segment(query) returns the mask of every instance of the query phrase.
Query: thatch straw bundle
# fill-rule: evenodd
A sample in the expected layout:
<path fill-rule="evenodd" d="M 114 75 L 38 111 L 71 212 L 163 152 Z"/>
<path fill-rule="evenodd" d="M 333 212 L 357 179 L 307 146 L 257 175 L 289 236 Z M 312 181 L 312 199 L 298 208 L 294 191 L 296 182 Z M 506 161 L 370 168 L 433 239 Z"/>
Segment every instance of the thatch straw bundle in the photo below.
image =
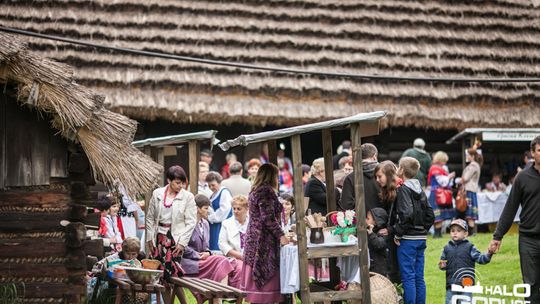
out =
<path fill-rule="evenodd" d="M 158 175 L 162 172 L 162 167 L 136 149 L 131 145 L 136 129 L 136 121 L 103 108 L 103 102 L 104 98 L 75 83 L 72 78 L 73 71 L 68 66 L 43 58 L 34 55 L 27 50 L 25 45 L 9 34 L 0 33 L 0 80 L 4 82 L 11 81 L 18 84 L 19 101 L 28 103 L 39 110 L 51 113 L 53 117 L 52 124 L 66 138 L 80 143 L 88 157 L 95 175 L 101 181 L 112 184 L 118 178 L 125 186 L 128 194 L 144 193 L 153 187 Z"/>
<path fill-rule="evenodd" d="M 57 62 L 36 56 L 29 52 L 23 44 L 12 36 L 5 34 L 0 34 L 0 40 L 3 44 L 0 50 L 0 60 L 6 68 L 7 78 L 19 84 L 19 96 L 27 96 L 31 95 L 33 89 L 38 91 L 35 106 L 40 110 L 54 113 L 60 117 L 62 124 L 71 129 L 74 130 L 84 125 L 86 121 L 91 117 L 92 113 L 97 108 L 92 95 L 89 91 L 72 81 L 72 70 L 65 65 Z"/>
<path fill-rule="evenodd" d="M 78 136 L 79 140 L 91 163 L 94 164 L 93 168 L 95 175 L 100 177 L 106 181 L 111 182 L 118 178 L 122 183 L 130 194 L 137 193 L 132 189 L 144 189 L 149 190 L 154 184 L 158 175 L 163 170 L 162 166 L 152 161 L 151 158 L 140 152 L 129 144 L 120 142 L 112 142 L 111 138 L 101 136 L 85 127 L 79 129 Z"/>

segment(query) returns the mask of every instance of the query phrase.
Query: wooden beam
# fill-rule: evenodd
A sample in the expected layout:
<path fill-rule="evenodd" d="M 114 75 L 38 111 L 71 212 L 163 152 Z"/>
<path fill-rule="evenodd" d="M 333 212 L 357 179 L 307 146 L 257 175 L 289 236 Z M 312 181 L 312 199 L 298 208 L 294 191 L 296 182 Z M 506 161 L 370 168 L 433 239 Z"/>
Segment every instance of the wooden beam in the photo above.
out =
<path fill-rule="evenodd" d="M 342 300 L 362 300 L 362 292 L 359 290 L 346 290 L 344 291 L 334 291 L 312 292 L 311 295 L 311 301 L 314 302 L 341 301 Z M 361 303 L 368 303 L 368 301 L 364 301 Z"/>
<path fill-rule="evenodd" d="M 360 126 L 360 132 L 362 135 L 362 137 L 367 137 L 377 135 L 379 134 L 379 120 L 374 120 L 376 121 L 366 121 L 361 123 Z"/>
<path fill-rule="evenodd" d="M 198 176 L 199 168 L 198 164 L 199 158 L 199 142 L 193 140 L 189 142 L 189 182 L 190 190 L 195 196 L 198 192 Z"/>
<path fill-rule="evenodd" d="M 338 257 L 351 256 L 355 256 L 359 255 L 358 247 L 355 245 L 350 246 L 328 247 L 320 247 L 308 248 L 308 257 L 311 258 Z"/>
<path fill-rule="evenodd" d="M 333 172 L 335 168 L 333 168 L 332 136 L 330 129 L 322 129 L 322 137 L 323 151 L 325 170 L 326 195 L 327 207 L 327 211 L 329 212 L 337 210 L 335 195 L 335 189 L 334 176 Z"/>
<path fill-rule="evenodd" d="M 7 147 L 6 138 L 6 128 L 7 130 L 6 121 L 6 114 L 7 94 L 0 94 L 0 189 L 3 189 L 5 185 L 6 171 L 6 151 Z"/>
<path fill-rule="evenodd" d="M 300 291 L 303 303 L 310 303 L 309 283 L 308 266 L 307 245 L 306 226 L 304 218 L 305 217 L 303 185 L 302 180 L 302 166 L 301 143 L 300 135 L 295 135 L 291 137 L 293 172 L 293 188 L 295 201 L 296 219 L 297 224 L 296 227 L 297 231 L 300 281 Z"/>
<path fill-rule="evenodd" d="M 69 193 L 58 191 L 38 191 L 16 190 L 3 191 L 0 197 L 0 206 L 13 206 L 18 207 L 22 206 L 26 207 L 49 208 L 56 208 L 67 207 L 71 200 Z"/>
<path fill-rule="evenodd" d="M 337 210 L 336 195 L 336 191 L 334 177 L 334 170 L 338 168 L 333 168 L 333 160 L 332 137 L 332 133 L 331 129 L 322 129 L 322 137 L 323 153 L 325 168 L 326 197 L 327 207 L 327 212 L 329 212 Z M 336 264 L 338 260 L 334 259 L 330 259 L 330 282 L 334 285 L 339 284 L 340 280 L 340 271 Z"/>
<path fill-rule="evenodd" d="M 0 212 L 0 230 L 4 232 L 27 231 L 36 231 L 34 232 L 43 231 L 62 231 L 63 227 L 60 225 L 60 221 L 69 218 L 69 210 L 57 212 L 29 211 L 24 210 L 12 212 L 8 211 L 4 212 Z"/>
<path fill-rule="evenodd" d="M 369 263 L 367 240 L 365 200 L 364 191 L 364 181 L 361 154 L 361 138 L 362 136 L 360 123 L 351 125 L 351 133 L 353 156 L 353 161 L 355 184 L 354 186 L 356 202 L 357 228 L 357 234 L 360 250 L 360 257 L 359 262 L 361 287 L 363 304 L 371 304 L 369 273 L 368 263 Z"/>
<path fill-rule="evenodd" d="M 28 258 L 37 257 L 41 258 L 46 257 L 61 257 L 65 256 L 67 249 L 64 241 L 60 239 L 47 239 L 30 239 L 17 241 L 6 239 L 0 240 L 0 258 Z"/>
<path fill-rule="evenodd" d="M 273 164 L 277 165 L 277 144 L 276 140 L 270 140 L 266 142 L 268 146 L 268 154 L 269 162 Z"/>
<path fill-rule="evenodd" d="M 36 298 L 60 298 L 64 297 L 68 295 L 83 295 L 86 291 L 86 286 L 80 285 L 76 285 L 61 283 L 56 283 L 30 282 L 28 283 L 24 283 L 24 293 L 25 299 Z"/>
<path fill-rule="evenodd" d="M 148 207 L 152 194 L 153 190 L 152 189 L 145 193 L 145 207 L 144 209 L 145 215 L 148 211 Z M 153 159 L 152 156 L 152 150 L 151 146 L 147 145 L 149 146 L 144 146 L 144 153 Z M 163 174 L 164 173 L 161 173 L 161 177 Z"/>
<path fill-rule="evenodd" d="M 84 241 L 86 237 L 86 229 L 84 224 L 80 222 L 72 222 L 65 227 L 65 242 L 67 247 L 73 248 L 77 248 L 82 246 Z"/>
<path fill-rule="evenodd" d="M 69 218 L 70 221 L 81 221 L 85 219 L 87 217 L 88 213 L 88 209 L 86 205 L 78 204 L 72 204 L 71 207 Z"/>
<path fill-rule="evenodd" d="M 88 216 L 84 218 L 83 223 L 86 225 L 99 227 L 100 225 L 101 217 L 101 213 L 99 212 L 95 212 L 87 215 Z"/>
<path fill-rule="evenodd" d="M 101 259 L 105 256 L 104 250 L 104 246 L 103 239 L 93 239 L 95 240 L 90 240 L 84 241 L 82 248 L 86 255 L 88 256 L 88 255 L 96 257 L 100 259 Z"/>
<path fill-rule="evenodd" d="M 157 148 L 157 163 L 163 166 L 163 167 L 166 171 L 165 165 L 164 152 L 162 147 L 158 147 L 160 148 Z M 164 174 L 162 173 L 159 178 L 160 186 L 164 186 L 165 185 L 165 181 Z"/>
<path fill-rule="evenodd" d="M 64 277 L 76 275 L 83 276 L 85 275 L 85 270 L 80 270 L 74 271 L 67 269 L 65 265 L 61 263 L 27 263 L 29 262 L 21 263 L 16 263 L 9 262 L 5 263 L 0 263 L 0 271 L 4 277 L 8 277 L 27 278 L 44 276 L 49 277 Z"/>

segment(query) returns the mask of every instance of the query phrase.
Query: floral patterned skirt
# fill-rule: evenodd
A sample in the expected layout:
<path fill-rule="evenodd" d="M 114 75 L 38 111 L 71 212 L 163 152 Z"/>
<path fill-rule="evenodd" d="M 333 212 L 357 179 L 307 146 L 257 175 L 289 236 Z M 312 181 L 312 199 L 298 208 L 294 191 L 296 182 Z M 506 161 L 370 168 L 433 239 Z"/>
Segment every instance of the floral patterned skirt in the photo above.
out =
<path fill-rule="evenodd" d="M 175 242 L 170 231 L 165 235 L 161 233 L 157 235 L 157 238 L 154 251 L 150 255 L 152 258 L 160 261 L 161 265 L 159 269 L 164 271 L 163 279 L 164 284 L 172 277 L 180 277 L 184 275 L 184 271 L 182 269 L 180 264 L 182 255 L 180 254 L 172 254 L 172 252 L 176 246 Z"/>

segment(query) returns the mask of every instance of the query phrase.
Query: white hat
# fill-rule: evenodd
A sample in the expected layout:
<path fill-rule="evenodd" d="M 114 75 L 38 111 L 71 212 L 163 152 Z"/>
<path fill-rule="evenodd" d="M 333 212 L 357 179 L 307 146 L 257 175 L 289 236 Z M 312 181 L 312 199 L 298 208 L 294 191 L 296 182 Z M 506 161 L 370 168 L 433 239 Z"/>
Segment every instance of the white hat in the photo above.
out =
<path fill-rule="evenodd" d="M 425 141 L 421 138 L 416 138 L 413 143 L 413 147 L 420 148 L 420 149 L 424 149 L 425 145 Z"/>

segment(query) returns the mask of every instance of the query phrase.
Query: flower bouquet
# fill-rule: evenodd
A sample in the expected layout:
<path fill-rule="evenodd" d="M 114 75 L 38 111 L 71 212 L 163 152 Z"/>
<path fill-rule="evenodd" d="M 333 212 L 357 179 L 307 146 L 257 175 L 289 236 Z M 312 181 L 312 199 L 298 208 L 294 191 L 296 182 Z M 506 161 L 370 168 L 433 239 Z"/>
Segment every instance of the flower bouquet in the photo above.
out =
<path fill-rule="evenodd" d="M 356 226 L 357 220 L 355 211 L 351 210 L 344 211 L 337 211 L 329 216 L 332 223 L 335 227 L 333 229 L 332 233 L 335 235 L 340 235 L 343 242 L 348 242 L 350 235 L 356 235 Z"/>

